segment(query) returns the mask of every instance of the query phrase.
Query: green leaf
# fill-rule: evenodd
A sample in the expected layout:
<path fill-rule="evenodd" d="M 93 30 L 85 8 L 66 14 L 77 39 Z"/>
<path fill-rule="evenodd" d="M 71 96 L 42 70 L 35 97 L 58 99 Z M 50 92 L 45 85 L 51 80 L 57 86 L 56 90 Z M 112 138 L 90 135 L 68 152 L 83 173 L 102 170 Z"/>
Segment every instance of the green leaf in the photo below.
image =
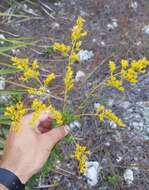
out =
<path fill-rule="evenodd" d="M 0 90 L 0 95 L 22 95 L 26 92 L 23 91 L 11 90 Z"/>
<path fill-rule="evenodd" d="M 5 116 L 1 116 L 0 119 L 0 124 L 5 125 L 10 125 L 11 124 L 11 120 L 9 118 Z"/>
<path fill-rule="evenodd" d="M 0 71 L 0 75 L 14 74 L 15 73 L 20 72 L 20 70 L 18 69 L 1 69 Z"/>
<path fill-rule="evenodd" d="M 9 51 L 13 49 L 19 48 L 20 47 L 24 47 L 28 45 L 32 45 L 33 44 L 25 43 L 19 43 L 21 44 L 7 46 L 1 47 L 0 48 L 0 54 L 4 52 Z"/>
<path fill-rule="evenodd" d="M 26 15 L 14 14 L 6 13 L 0 12 L 0 16 L 7 16 L 12 17 L 10 16 L 16 17 L 23 18 L 27 18 L 30 17 Z"/>

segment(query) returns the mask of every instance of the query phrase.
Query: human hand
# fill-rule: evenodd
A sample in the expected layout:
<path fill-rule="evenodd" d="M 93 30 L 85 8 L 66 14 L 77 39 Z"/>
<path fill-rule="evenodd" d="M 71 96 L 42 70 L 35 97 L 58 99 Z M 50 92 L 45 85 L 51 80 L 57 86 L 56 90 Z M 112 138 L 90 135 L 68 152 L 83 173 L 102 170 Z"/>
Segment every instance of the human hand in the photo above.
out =
<path fill-rule="evenodd" d="M 68 127 L 66 126 L 62 126 L 57 128 L 53 128 L 53 129 L 45 133 L 41 133 L 38 129 L 39 124 L 44 121 L 49 117 L 49 113 L 43 112 L 40 116 L 34 127 L 30 126 L 30 124 L 29 123 L 32 117 L 32 114 L 29 114 L 23 117 L 22 122 L 21 120 L 22 129 L 20 132 L 16 133 L 11 130 L 10 130 L 5 148 L 4 153 L 3 161 L 2 162 L 1 167 L 7 169 L 11 171 L 16 175 L 18 176 L 21 181 L 21 182 L 25 184 L 30 177 L 39 171 L 47 160 L 51 151 L 55 144 L 65 136 L 68 134 Z"/>

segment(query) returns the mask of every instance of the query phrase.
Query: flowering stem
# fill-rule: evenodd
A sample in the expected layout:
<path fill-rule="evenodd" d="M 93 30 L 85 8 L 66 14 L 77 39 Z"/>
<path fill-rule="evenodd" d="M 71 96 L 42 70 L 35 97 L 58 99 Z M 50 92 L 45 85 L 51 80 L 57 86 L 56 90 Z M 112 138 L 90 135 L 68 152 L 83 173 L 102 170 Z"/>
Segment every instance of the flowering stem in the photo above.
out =
<path fill-rule="evenodd" d="M 16 83 L 8 80 L 5 80 L 6 83 L 12 84 L 16 86 L 17 86 L 28 89 L 29 87 L 25 85 Z"/>
<path fill-rule="evenodd" d="M 71 65 L 72 62 L 71 61 L 70 56 L 73 52 L 76 45 L 76 40 L 72 42 L 72 47 L 69 55 L 68 66 Z M 66 88 L 65 86 L 64 95 L 64 99 L 63 112 L 66 106 L 67 98 L 68 90 Z"/>
<path fill-rule="evenodd" d="M 98 115 L 94 113 L 90 113 L 88 114 L 83 114 L 75 115 L 79 117 L 90 116 L 96 116 Z"/>

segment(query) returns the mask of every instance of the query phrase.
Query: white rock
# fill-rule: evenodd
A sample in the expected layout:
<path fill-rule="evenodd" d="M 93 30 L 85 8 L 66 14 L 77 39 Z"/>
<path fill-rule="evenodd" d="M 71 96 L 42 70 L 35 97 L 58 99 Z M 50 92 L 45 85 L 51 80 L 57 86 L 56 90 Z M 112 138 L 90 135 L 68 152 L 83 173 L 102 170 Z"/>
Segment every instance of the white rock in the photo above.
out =
<path fill-rule="evenodd" d="M 0 90 L 3 90 L 5 87 L 5 78 L 4 77 L 0 77 Z"/>
<path fill-rule="evenodd" d="M 117 128 L 117 124 L 115 122 L 111 121 L 110 122 L 110 127 L 114 129 Z"/>
<path fill-rule="evenodd" d="M 149 35 L 149 24 L 147 25 L 145 25 L 142 30 L 143 30 L 144 33 L 148 35 Z"/>
<path fill-rule="evenodd" d="M 136 44 L 138 46 L 139 46 L 143 43 L 141 41 L 137 41 Z"/>
<path fill-rule="evenodd" d="M 131 4 L 132 9 L 134 9 L 136 11 L 138 7 L 138 3 L 136 1 L 132 1 Z"/>
<path fill-rule="evenodd" d="M 124 178 L 126 182 L 129 186 L 133 183 L 134 178 L 133 175 L 133 171 L 130 169 L 126 169 L 123 176 L 124 176 Z"/>
<path fill-rule="evenodd" d="M 108 142 L 104 143 L 105 146 L 109 147 L 110 146 L 110 142 Z"/>
<path fill-rule="evenodd" d="M 107 103 L 109 107 L 113 106 L 114 102 L 114 99 L 110 98 Z"/>
<path fill-rule="evenodd" d="M 95 110 L 102 104 L 99 103 L 94 103 L 94 106 Z"/>
<path fill-rule="evenodd" d="M 117 156 L 116 161 L 119 162 L 124 158 L 121 156 Z"/>
<path fill-rule="evenodd" d="M 12 49 L 12 54 L 15 55 L 19 55 L 20 54 L 20 50 L 18 49 Z"/>
<path fill-rule="evenodd" d="M 9 100 L 11 96 L 9 95 L 0 95 L 0 102 L 4 102 L 2 103 L 6 102 L 5 103 L 9 101 L 7 100 Z M 5 88 L 5 78 L 4 77 L 0 77 L 0 90 L 6 89 Z"/>
<path fill-rule="evenodd" d="M 82 127 L 81 126 L 81 123 L 79 121 L 75 121 L 69 124 L 70 130 L 72 130 L 77 127 L 78 128 Z"/>
<path fill-rule="evenodd" d="M 86 61 L 93 57 L 94 55 L 93 51 L 83 50 L 83 49 L 79 51 L 78 55 L 80 59 L 79 59 L 81 62 Z"/>
<path fill-rule="evenodd" d="M 56 22 L 53 22 L 51 25 L 52 29 L 59 29 L 60 28 L 60 24 Z"/>
<path fill-rule="evenodd" d="M 128 109 L 131 104 L 129 101 L 123 101 L 125 102 L 121 103 L 121 107 L 125 108 L 123 109 Z"/>
<path fill-rule="evenodd" d="M 107 24 L 108 31 L 109 30 L 113 30 L 118 27 L 117 19 L 113 18 L 111 23 Z"/>
<path fill-rule="evenodd" d="M 81 123 L 79 121 L 75 121 L 73 122 L 76 127 L 80 128 L 81 127 Z"/>
<path fill-rule="evenodd" d="M 96 43 L 94 42 L 97 42 L 96 38 L 94 38 L 93 37 L 92 42 Z"/>
<path fill-rule="evenodd" d="M 0 98 L 0 103 L 8 103 L 9 99 L 10 101 L 11 96 L 9 95 L 1 95 Z"/>
<path fill-rule="evenodd" d="M 81 80 L 85 77 L 85 73 L 83 71 L 79 70 L 76 74 L 75 79 L 76 82 L 83 81 Z"/>
<path fill-rule="evenodd" d="M 86 164 L 87 165 L 87 169 L 84 175 L 87 177 L 87 183 L 91 186 L 95 186 L 98 182 L 99 176 L 99 172 L 101 168 L 100 167 L 98 162 L 96 161 L 87 161 Z"/>
<path fill-rule="evenodd" d="M 54 5 L 57 6 L 61 6 L 61 2 L 55 2 Z"/>
<path fill-rule="evenodd" d="M 102 46 L 105 46 L 106 45 L 104 41 L 102 41 L 100 42 Z"/>
<path fill-rule="evenodd" d="M 6 39 L 4 35 L 2 34 L 0 34 L 0 39 Z M 0 45 L 1 43 L 3 46 L 4 42 L 5 41 L 0 41 Z"/>

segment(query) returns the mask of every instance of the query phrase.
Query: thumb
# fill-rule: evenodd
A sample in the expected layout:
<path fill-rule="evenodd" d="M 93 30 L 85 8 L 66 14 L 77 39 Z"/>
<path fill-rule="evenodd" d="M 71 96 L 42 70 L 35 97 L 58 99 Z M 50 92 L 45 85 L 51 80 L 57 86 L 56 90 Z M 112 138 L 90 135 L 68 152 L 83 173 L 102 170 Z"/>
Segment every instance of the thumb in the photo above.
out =
<path fill-rule="evenodd" d="M 52 148 L 56 143 L 62 139 L 67 135 L 68 135 L 69 131 L 69 126 L 65 125 L 66 126 L 61 126 L 53 129 L 50 131 L 46 133 L 42 134 L 42 138 L 43 137 L 45 142 L 50 146 L 48 147 L 52 149 Z M 47 143 L 48 142 L 50 143 Z"/>

